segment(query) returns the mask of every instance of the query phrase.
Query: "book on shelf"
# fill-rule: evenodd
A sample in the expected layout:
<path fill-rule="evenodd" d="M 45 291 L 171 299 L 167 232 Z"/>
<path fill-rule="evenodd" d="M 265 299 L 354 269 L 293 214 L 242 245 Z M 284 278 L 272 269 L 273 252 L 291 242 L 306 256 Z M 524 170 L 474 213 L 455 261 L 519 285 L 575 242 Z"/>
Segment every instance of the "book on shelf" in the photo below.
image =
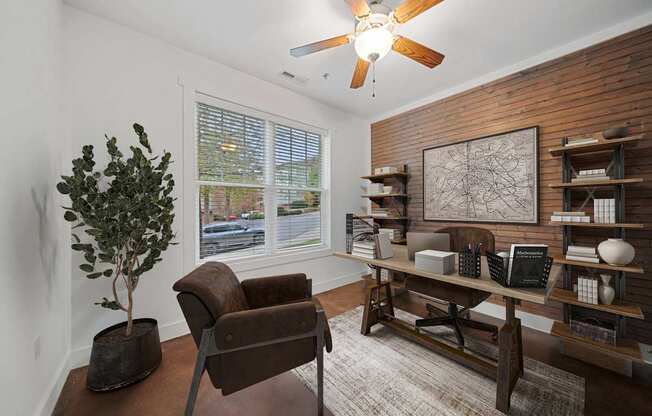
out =
<path fill-rule="evenodd" d="M 592 258 L 598 258 L 598 255 L 596 254 L 591 254 L 574 251 L 569 249 L 568 251 L 567 249 L 566 255 L 581 257 Z"/>
<path fill-rule="evenodd" d="M 571 183 L 577 183 L 594 181 L 603 180 L 611 180 L 612 178 L 606 175 L 586 175 L 582 176 L 579 176 L 571 179 Z"/>
<path fill-rule="evenodd" d="M 605 175 L 607 174 L 607 170 L 606 168 L 602 168 L 600 169 L 593 169 L 579 170 L 578 172 L 578 176 L 581 177 L 586 176 Z"/>
<path fill-rule="evenodd" d="M 550 217 L 551 222 L 567 222 L 586 223 L 590 223 L 591 221 L 590 217 L 586 216 L 556 216 L 554 215 Z"/>
<path fill-rule="evenodd" d="M 594 222 L 599 223 L 607 224 L 611 224 L 616 223 L 616 219 L 615 198 L 594 198 Z"/>
<path fill-rule="evenodd" d="M 598 280 L 594 278 L 582 276 L 578 276 L 577 282 L 578 293 L 577 293 L 579 301 L 589 304 L 598 304 Z"/>
<path fill-rule="evenodd" d="M 515 287 L 540 287 L 542 283 L 544 269 L 547 258 L 548 245 L 543 244 L 511 244 L 510 259 L 508 270 L 507 281 L 508 286 Z"/>
<path fill-rule="evenodd" d="M 576 256 L 568 255 L 568 253 L 565 257 L 567 261 L 568 260 L 582 262 L 597 264 L 599 265 L 600 261 L 596 256 L 596 258 L 580 256 Z"/>
<path fill-rule="evenodd" d="M 576 138 L 567 138 L 567 142 L 564 147 L 569 147 L 581 145 L 597 143 L 598 141 L 599 140 L 591 137 L 578 137 Z"/>
<path fill-rule="evenodd" d="M 596 248 L 594 247 L 583 246 L 573 245 L 569 245 L 567 251 L 572 251 L 576 253 L 580 253 L 590 255 L 595 255 L 596 253 Z"/>
<path fill-rule="evenodd" d="M 590 217 L 586 215 L 586 213 L 582 211 L 555 211 L 551 217 L 551 222 L 569 222 L 586 223 L 590 223 Z"/>

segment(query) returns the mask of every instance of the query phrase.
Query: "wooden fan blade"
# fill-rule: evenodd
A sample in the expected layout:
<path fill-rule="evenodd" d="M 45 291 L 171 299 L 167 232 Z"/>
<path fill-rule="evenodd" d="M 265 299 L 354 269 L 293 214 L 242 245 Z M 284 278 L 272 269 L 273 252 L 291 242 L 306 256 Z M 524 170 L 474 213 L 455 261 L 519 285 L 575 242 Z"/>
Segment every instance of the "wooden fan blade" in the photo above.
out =
<path fill-rule="evenodd" d="M 406 0 L 394 10 L 394 16 L 396 20 L 400 23 L 404 23 L 429 9 L 438 4 L 444 0 Z"/>
<path fill-rule="evenodd" d="M 356 89 L 362 87 L 364 84 L 368 70 L 369 62 L 359 58 L 358 57 L 350 87 L 351 88 Z"/>
<path fill-rule="evenodd" d="M 323 50 L 332 48 L 346 44 L 350 43 L 351 39 L 350 35 L 343 35 L 312 43 L 291 49 L 290 54 L 295 57 L 300 57 Z"/>
<path fill-rule="evenodd" d="M 369 15 L 371 11 L 368 4 L 366 0 L 345 0 L 351 9 L 352 13 L 357 17 L 363 17 Z"/>
<path fill-rule="evenodd" d="M 441 63 L 445 56 L 414 41 L 399 35 L 394 43 L 392 47 L 393 50 L 405 56 L 430 68 L 433 68 Z"/>

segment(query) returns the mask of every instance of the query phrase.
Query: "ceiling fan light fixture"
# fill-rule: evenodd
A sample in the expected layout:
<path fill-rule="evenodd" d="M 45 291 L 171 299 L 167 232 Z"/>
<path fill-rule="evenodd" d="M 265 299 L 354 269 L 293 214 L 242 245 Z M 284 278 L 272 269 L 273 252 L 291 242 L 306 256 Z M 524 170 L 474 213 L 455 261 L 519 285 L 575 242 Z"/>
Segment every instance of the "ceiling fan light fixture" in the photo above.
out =
<path fill-rule="evenodd" d="M 355 40 L 354 47 L 358 56 L 362 59 L 369 62 L 375 62 L 383 58 L 391 49 L 394 42 L 394 37 L 392 33 L 384 27 L 378 27 L 369 29 L 357 35 Z"/>

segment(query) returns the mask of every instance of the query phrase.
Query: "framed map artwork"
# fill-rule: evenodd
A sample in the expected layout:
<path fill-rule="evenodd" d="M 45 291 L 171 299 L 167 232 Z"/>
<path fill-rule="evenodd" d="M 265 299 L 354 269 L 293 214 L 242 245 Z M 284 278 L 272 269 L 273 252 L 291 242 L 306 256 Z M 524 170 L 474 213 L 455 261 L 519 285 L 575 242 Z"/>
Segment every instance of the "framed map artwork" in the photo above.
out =
<path fill-rule="evenodd" d="M 538 223 L 538 126 L 423 150 L 423 219 L 429 221 L 493 222 L 534 224 Z"/>

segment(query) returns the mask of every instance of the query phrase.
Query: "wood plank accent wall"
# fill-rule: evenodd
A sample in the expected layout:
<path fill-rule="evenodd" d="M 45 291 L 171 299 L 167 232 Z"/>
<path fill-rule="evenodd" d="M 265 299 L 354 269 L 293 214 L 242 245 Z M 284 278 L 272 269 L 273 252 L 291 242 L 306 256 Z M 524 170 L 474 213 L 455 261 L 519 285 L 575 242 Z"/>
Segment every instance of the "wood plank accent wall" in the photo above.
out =
<path fill-rule="evenodd" d="M 561 227 L 547 225 L 551 212 L 562 209 L 562 192 L 548 188 L 548 183 L 561 181 L 561 160 L 549 155 L 548 148 L 559 145 L 563 137 L 590 134 L 614 125 L 629 125 L 632 134 L 652 132 L 652 25 L 585 49 L 375 123 L 371 127 L 371 158 L 373 167 L 407 164 L 410 173 L 408 211 L 410 219 L 409 229 L 415 231 L 433 230 L 455 224 L 422 220 L 422 149 L 538 125 L 540 138 L 540 213 L 538 226 L 479 224 L 468 224 L 490 229 L 495 233 L 498 248 L 507 248 L 513 242 L 547 243 L 555 254 L 561 250 Z M 626 299 L 641 305 L 648 318 L 644 321 L 629 319 L 627 323 L 628 336 L 652 344 L 652 229 L 640 231 L 627 231 L 627 239 L 637 248 L 637 261 L 647 269 L 646 275 L 627 275 Z M 626 222 L 652 223 L 652 140 L 648 140 L 632 150 L 626 150 L 626 175 L 644 177 L 647 183 L 627 189 Z M 574 230 L 577 242 L 595 243 L 610 236 L 610 231 L 582 231 Z M 555 304 L 542 308 L 523 305 L 524 309 L 556 319 L 561 319 L 561 305 Z M 438 76 L 435 69 L 431 76 Z"/>

